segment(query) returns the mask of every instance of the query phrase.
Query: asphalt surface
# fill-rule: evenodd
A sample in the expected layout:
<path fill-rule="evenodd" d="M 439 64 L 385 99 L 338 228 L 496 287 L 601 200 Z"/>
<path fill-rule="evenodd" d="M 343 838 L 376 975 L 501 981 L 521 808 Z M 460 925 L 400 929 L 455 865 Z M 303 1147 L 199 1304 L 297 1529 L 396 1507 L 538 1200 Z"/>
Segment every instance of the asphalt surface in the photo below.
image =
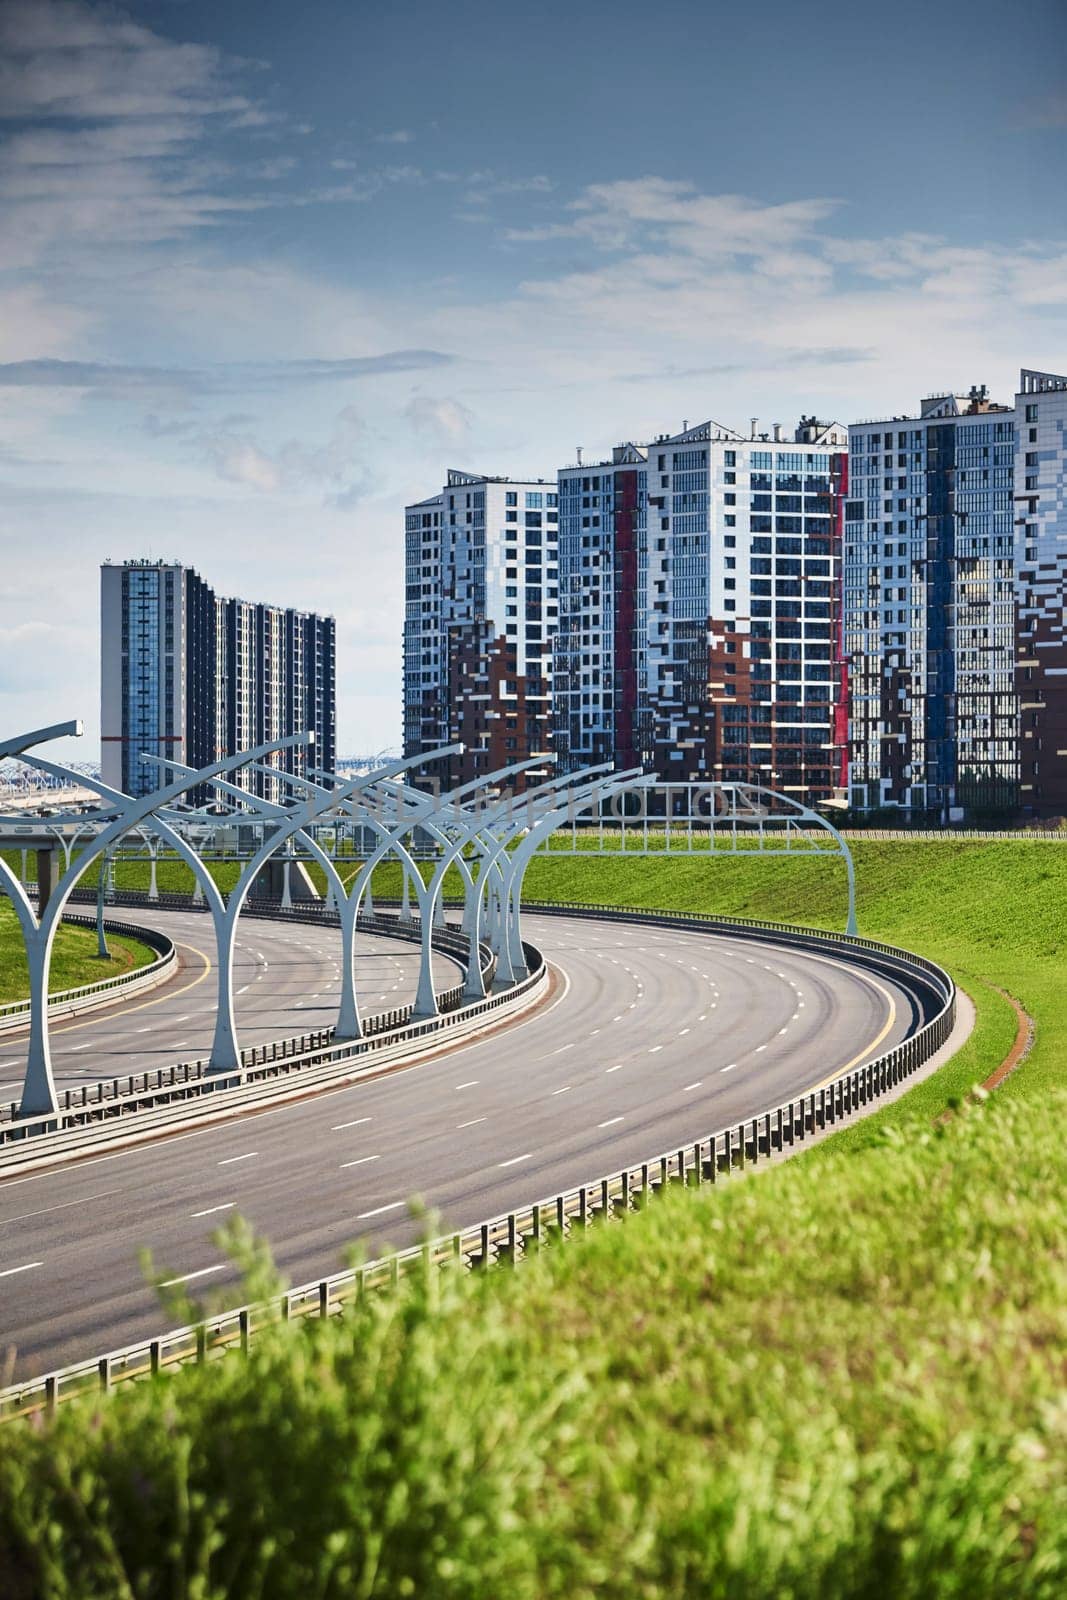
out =
<path fill-rule="evenodd" d="M 183 967 L 176 977 L 130 1001 L 85 1014 L 80 1020 L 54 1022 L 49 1030 L 53 1071 L 59 1089 L 192 1061 L 211 1053 L 215 1012 L 215 946 L 211 918 L 205 913 L 138 909 L 123 913 L 131 922 L 159 928 L 175 941 Z M 301 923 L 285 924 L 248 917 L 239 922 L 234 967 L 235 1016 L 242 1046 L 324 1029 L 335 1022 L 339 998 L 340 931 Z M 363 1015 L 392 1009 L 414 1000 L 419 968 L 419 947 L 413 941 L 359 933 L 356 942 L 357 995 Z M 18 1099 L 25 1062 L 23 1030 L 0 1034 L 0 1100 Z M 438 991 L 453 986 L 463 976 L 460 964 L 435 951 L 434 976 Z"/>
<path fill-rule="evenodd" d="M 293 1284 L 339 1270 L 348 1243 L 362 1237 L 372 1251 L 409 1242 L 418 1231 L 407 1210 L 414 1195 L 439 1213 L 441 1228 L 471 1223 L 656 1155 L 814 1088 L 832 1074 L 886 1050 L 916 1026 L 916 1007 L 905 989 L 835 958 L 720 936 L 589 920 L 526 917 L 523 929 L 556 968 L 556 991 L 540 1010 L 515 1024 L 407 1069 L 233 1121 L 0 1184 L 0 1347 L 16 1351 L 16 1376 L 28 1376 L 162 1332 L 168 1324 L 137 1264 L 140 1246 L 193 1292 L 240 1303 L 238 1279 L 211 1236 L 219 1225 L 240 1212 L 272 1243 L 278 1263 Z"/>

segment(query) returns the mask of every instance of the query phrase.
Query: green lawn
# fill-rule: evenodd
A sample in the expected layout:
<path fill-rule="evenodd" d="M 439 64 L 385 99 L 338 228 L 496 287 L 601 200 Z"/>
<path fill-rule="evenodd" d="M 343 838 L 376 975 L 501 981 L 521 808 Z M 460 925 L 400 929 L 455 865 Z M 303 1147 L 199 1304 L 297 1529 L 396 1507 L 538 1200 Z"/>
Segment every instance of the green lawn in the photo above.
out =
<path fill-rule="evenodd" d="M 765 1600 L 1057 1598 L 1067 1591 L 1067 1184 L 1061 924 L 1067 902 L 1067 855 L 1053 845 L 857 843 L 861 929 L 944 960 L 979 1002 L 979 1031 L 958 1064 L 859 1129 L 771 1171 L 657 1201 L 644 1213 L 543 1254 L 517 1272 L 433 1274 L 325 1324 L 293 1325 L 238 1357 L 61 1412 L 52 1427 L 0 1433 L 0 1594 L 53 1597 L 418 1596 L 422 1600 L 615 1600 Z M 845 913 L 841 870 L 829 862 L 646 861 L 539 861 L 527 880 L 530 895 L 782 918 L 840 927 Z M 1034 1053 L 999 1092 L 936 1124 L 931 1113 L 999 1063 L 1015 1030 L 997 985 L 1017 995 L 1038 1023 Z M 226 1237 L 260 1294 L 269 1278 L 236 1224 Z"/>
<path fill-rule="evenodd" d="M 94 929 L 61 924 L 54 944 L 50 977 L 50 992 L 56 993 L 107 978 L 149 964 L 155 955 L 148 946 L 133 938 L 108 935 L 108 944 L 112 959 L 102 960 L 97 957 L 97 937 Z M 28 972 L 20 932 L 14 910 L 7 898 L 0 898 L 0 1003 L 23 999 L 29 993 Z"/>

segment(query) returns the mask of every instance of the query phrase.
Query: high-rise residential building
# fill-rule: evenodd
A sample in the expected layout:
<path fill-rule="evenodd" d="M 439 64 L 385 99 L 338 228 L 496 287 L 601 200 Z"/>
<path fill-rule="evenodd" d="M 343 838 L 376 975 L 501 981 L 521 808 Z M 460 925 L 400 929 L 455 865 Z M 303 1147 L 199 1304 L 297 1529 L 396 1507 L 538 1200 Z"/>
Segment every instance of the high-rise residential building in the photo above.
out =
<path fill-rule="evenodd" d="M 1016 678 L 1020 723 L 1020 809 L 1035 816 L 1067 815 L 1067 377 L 1023 369 L 1015 402 L 1014 561 L 1016 580 Z"/>
<path fill-rule="evenodd" d="M 332 770 L 336 749 L 335 623 L 330 617 L 218 597 L 192 569 L 176 564 L 135 561 L 101 568 L 102 777 L 105 782 L 134 795 L 150 792 L 161 781 L 158 769 L 140 759 L 142 755 L 169 756 L 195 768 L 260 743 L 311 730 L 316 734 L 313 750 L 299 747 L 272 755 L 267 764 L 291 774 L 303 775 L 308 765 Z M 237 781 L 271 801 L 283 798 L 284 784 L 266 774 L 243 773 Z"/>
<path fill-rule="evenodd" d="M 141 760 L 142 753 L 175 759 L 194 766 L 205 765 L 216 757 L 216 601 L 211 589 L 190 569 L 180 565 L 143 561 L 101 567 L 101 774 L 104 782 L 135 796 L 151 792 L 161 782 L 158 768 Z"/>
<path fill-rule="evenodd" d="M 710 421 L 644 445 L 620 445 L 610 461 L 560 470 L 560 618 L 555 679 L 557 748 L 566 763 L 612 758 L 617 767 L 641 764 L 667 781 L 741 781 L 772 787 L 812 804 L 832 797 L 844 787 L 846 737 L 839 595 L 840 542 L 847 470 L 845 429 L 805 416 L 789 440 L 777 425 L 768 433 L 741 433 Z"/>
<path fill-rule="evenodd" d="M 1019 754 L 1016 672 L 1013 502 L 1017 422 L 1013 408 L 991 402 L 984 386 L 963 395 L 941 394 L 922 401 L 919 415 L 856 424 L 849 428 L 849 495 L 846 503 L 844 582 L 845 644 L 850 676 L 851 804 L 861 811 L 892 807 L 954 819 L 968 812 L 1011 809 L 1018 802 Z"/>
<path fill-rule="evenodd" d="M 551 749 L 551 656 L 558 611 L 557 486 L 542 480 L 517 481 L 450 470 L 441 493 L 405 508 L 406 606 L 404 632 L 404 754 L 409 757 L 448 743 L 463 742 L 465 753 L 424 769 L 424 775 L 448 788 Z M 547 775 L 548 768 L 531 768 L 525 782 Z"/>
<path fill-rule="evenodd" d="M 563 771 L 611 761 L 619 771 L 650 761 L 646 727 L 641 712 L 647 654 L 647 447 L 630 443 L 615 447 L 611 459 L 559 469 L 559 614 L 553 661 L 553 715 L 556 751 Z"/>

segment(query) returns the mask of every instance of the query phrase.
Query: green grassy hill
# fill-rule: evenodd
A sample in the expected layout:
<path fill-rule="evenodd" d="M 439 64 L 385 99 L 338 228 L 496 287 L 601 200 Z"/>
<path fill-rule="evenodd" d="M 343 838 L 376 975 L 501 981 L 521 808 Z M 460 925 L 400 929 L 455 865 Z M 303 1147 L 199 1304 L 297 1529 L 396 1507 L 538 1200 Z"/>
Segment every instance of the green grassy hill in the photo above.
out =
<path fill-rule="evenodd" d="M 0 1431 L 0 1593 L 14 1597 L 438 1596 L 466 1600 L 589 1600 L 626 1595 L 648 1600 L 1053 1597 L 1067 1593 L 1067 1223 L 1061 926 L 1067 901 L 1067 852 L 1054 845 L 858 845 L 861 929 L 945 960 L 979 1003 L 979 1029 L 964 1059 L 865 1127 L 771 1171 L 661 1199 L 623 1224 L 604 1226 L 511 1272 L 431 1274 L 323 1324 L 293 1325 L 237 1358 L 70 1408 L 47 1428 Z M 841 926 L 844 885 L 829 862 L 629 861 L 539 862 L 527 881 L 531 895 L 774 916 Z M 945 1124 L 931 1113 L 999 1063 L 1015 1031 L 999 986 L 1018 996 L 1038 1024 L 1034 1053 L 994 1097 L 966 1101 Z M 235 1226 L 228 1237 L 257 1294 L 269 1286 L 262 1260 Z"/>
<path fill-rule="evenodd" d="M 147 964 L 153 959 L 154 952 L 138 940 L 116 935 L 108 935 L 110 959 L 103 960 L 97 957 L 97 937 L 94 929 L 67 924 L 60 926 L 53 949 L 50 978 L 50 992 L 55 993 L 105 979 Z M 0 1004 L 25 998 L 29 992 L 28 970 L 15 911 L 6 898 L 0 898 Z"/>

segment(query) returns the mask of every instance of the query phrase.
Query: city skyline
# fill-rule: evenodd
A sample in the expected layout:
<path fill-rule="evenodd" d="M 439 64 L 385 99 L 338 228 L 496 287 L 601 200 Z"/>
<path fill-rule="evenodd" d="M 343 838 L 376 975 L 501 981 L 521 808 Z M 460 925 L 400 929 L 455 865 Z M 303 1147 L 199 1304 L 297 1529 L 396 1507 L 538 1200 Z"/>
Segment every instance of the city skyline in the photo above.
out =
<path fill-rule="evenodd" d="M 402 511 L 452 468 L 548 479 L 581 443 L 592 460 L 623 438 L 649 438 L 710 414 L 743 431 L 753 411 L 769 426 L 807 411 L 848 422 L 912 410 L 915 395 L 982 384 L 1008 395 L 1020 365 L 1064 370 L 1067 261 L 1057 200 L 1067 120 L 1059 7 L 1037 3 L 1017 30 L 991 5 L 902 6 L 843 31 L 779 4 L 752 14 L 674 3 L 652 18 L 625 3 L 605 19 L 548 6 L 536 22 L 485 4 L 401 6 L 373 16 L 344 5 L 225 7 L 147 0 L 127 7 L 11 0 L 0 15 L 0 476 L 7 580 L 0 606 L 0 686 L 18 721 L 48 722 L 68 672 L 86 684 L 86 733 L 96 741 L 95 568 L 135 550 L 208 568 L 226 593 L 261 587 L 289 606 L 338 614 L 339 718 L 345 748 L 399 745 L 403 588 Z"/>

